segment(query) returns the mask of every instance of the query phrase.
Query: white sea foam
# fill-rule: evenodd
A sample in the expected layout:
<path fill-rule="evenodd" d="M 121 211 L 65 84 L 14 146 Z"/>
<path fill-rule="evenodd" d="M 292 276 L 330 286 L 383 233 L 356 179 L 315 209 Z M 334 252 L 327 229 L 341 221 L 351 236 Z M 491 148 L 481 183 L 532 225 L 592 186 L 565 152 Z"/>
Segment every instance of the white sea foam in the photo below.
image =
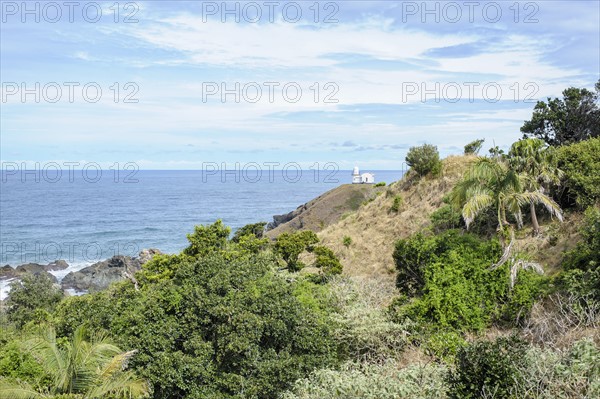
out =
<path fill-rule="evenodd" d="M 63 279 L 68 273 L 78 271 L 94 263 L 90 262 L 80 262 L 71 264 L 66 268 L 62 270 L 49 271 L 49 273 L 56 277 L 59 283 L 63 280 Z M 17 278 L 13 278 L 5 280 L 0 280 L 0 300 L 4 300 L 8 295 L 10 291 L 10 284 Z M 87 293 L 73 290 L 64 290 L 71 295 L 81 295 Z"/>

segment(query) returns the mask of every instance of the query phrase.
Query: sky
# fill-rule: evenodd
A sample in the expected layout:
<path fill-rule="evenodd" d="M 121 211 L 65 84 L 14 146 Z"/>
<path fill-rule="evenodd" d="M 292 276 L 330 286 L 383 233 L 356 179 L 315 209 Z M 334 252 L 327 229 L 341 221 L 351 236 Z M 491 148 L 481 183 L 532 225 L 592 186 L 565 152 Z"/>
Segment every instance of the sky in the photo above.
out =
<path fill-rule="evenodd" d="M 529 118 L 536 101 L 558 96 L 568 86 L 592 88 L 600 76 L 600 1 L 345 1 L 257 1 L 253 2 L 153 1 L 57 1 L 1 1 L 0 58 L 0 161 L 21 164 L 78 162 L 105 165 L 134 163 L 141 169 L 200 169 L 207 163 L 297 163 L 305 167 L 335 163 L 340 169 L 363 168 L 400 170 L 409 147 L 427 143 L 436 144 L 442 156 L 461 153 L 466 142 L 485 137 L 484 151 L 496 144 L 504 149 L 521 137 L 520 126 Z"/>

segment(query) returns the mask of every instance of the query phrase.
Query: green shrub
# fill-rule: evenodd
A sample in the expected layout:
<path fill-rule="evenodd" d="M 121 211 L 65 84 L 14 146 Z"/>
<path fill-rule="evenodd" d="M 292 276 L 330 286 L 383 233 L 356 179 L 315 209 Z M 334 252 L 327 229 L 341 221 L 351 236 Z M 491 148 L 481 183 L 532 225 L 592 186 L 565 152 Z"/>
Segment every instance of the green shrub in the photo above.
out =
<path fill-rule="evenodd" d="M 436 146 L 428 144 L 416 147 L 411 147 L 408 152 L 405 159 L 408 165 L 420 176 L 424 176 L 431 173 L 431 175 L 436 176 L 441 172 L 442 165 L 439 157 L 439 153 Z"/>
<path fill-rule="evenodd" d="M 396 195 L 393 200 L 392 206 L 391 206 L 390 210 L 397 213 L 399 212 L 403 204 L 403 199 L 400 195 Z"/>
<path fill-rule="evenodd" d="M 25 338 L 22 331 L 18 331 L 21 337 L 18 337 L 15 331 L 6 327 L 0 328 L 0 380 L 4 379 L 15 380 L 36 381 L 40 383 L 33 387 L 38 388 L 39 384 L 43 385 L 50 382 L 50 376 L 47 375 L 42 367 L 34 357 L 27 351 L 22 339 Z"/>
<path fill-rule="evenodd" d="M 460 228 L 462 224 L 462 216 L 460 212 L 456 210 L 453 206 L 449 204 L 445 204 L 439 208 L 431 214 L 430 219 L 434 232 L 438 233 L 442 232 L 446 230 Z"/>
<path fill-rule="evenodd" d="M 471 142 L 464 146 L 464 153 L 465 155 L 476 154 L 479 152 L 485 140 L 486 139 L 479 139 Z"/>
<path fill-rule="evenodd" d="M 437 236 L 427 237 L 417 234 L 405 240 L 398 241 L 393 255 L 398 273 L 397 278 L 397 286 L 406 297 L 402 303 L 397 300 L 390 309 L 399 321 L 405 318 L 445 328 L 460 330 L 480 330 L 486 327 L 489 323 L 502 315 L 509 297 L 509 282 L 507 265 L 490 271 L 490 265 L 498 260 L 501 252 L 499 243 L 495 240 L 487 241 L 472 234 L 464 233 L 458 230 L 449 230 Z"/>
<path fill-rule="evenodd" d="M 352 243 L 353 242 L 351 237 L 349 236 L 344 236 L 343 239 L 343 244 L 345 247 L 349 247 Z"/>
<path fill-rule="evenodd" d="M 345 363 L 338 369 L 325 369 L 317 370 L 311 374 L 309 378 L 302 379 L 296 382 L 293 389 L 283 395 L 281 399 L 421 399 L 444 398 L 446 390 L 443 377 L 445 370 L 445 366 L 433 363 L 425 365 L 414 364 L 404 368 L 394 361 L 388 361 L 381 364 L 364 364 L 352 362 Z"/>
<path fill-rule="evenodd" d="M 335 322 L 334 336 L 338 345 L 339 350 L 343 357 L 362 362 L 377 363 L 391 359 L 398 359 L 409 342 L 409 330 L 413 323 L 394 323 L 382 302 L 386 301 L 390 294 L 386 285 L 376 281 L 359 281 L 346 277 L 338 277 L 329 281 L 330 292 L 336 311 L 333 315 Z"/>
<path fill-rule="evenodd" d="M 435 249 L 436 243 L 435 239 L 429 238 L 420 233 L 409 238 L 400 240 L 396 243 L 393 255 L 397 272 L 396 285 L 404 294 L 411 296 L 420 294 L 422 289 L 425 284 L 425 268 L 431 261 L 435 253 Z"/>
<path fill-rule="evenodd" d="M 312 250 L 316 257 L 315 262 L 313 266 L 320 269 L 323 277 L 327 279 L 335 275 L 341 274 L 343 268 L 341 263 L 337 257 L 332 250 L 324 246 L 315 246 Z"/>
<path fill-rule="evenodd" d="M 231 231 L 229 227 L 223 225 L 220 219 L 211 225 L 203 225 L 195 226 L 194 233 L 186 235 L 190 245 L 182 252 L 186 255 L 194 257 L 205 256 L 225 249 L 230 232 Z"/>
<path fill-rule="evenodd" d="M 293 272 L 298 271 L 306 266 L 298 260 L 301 253 L 307 250 L 311 250 L 312 247 L 320 241 L 314 232 L 307 230 L 303 231 L 292 233 L 283 233 L 277 237 L 274 247 L 274 252 L 285 262 L 287 269 Z"/>
<path fill-rule="evenodd" d="M 429 355 L 448 361 L 453 360 L 457 354 L 460 348 L 461 348 L 467 344 L 462 334 L 454 331 L 441 330 L 439 331 L 431 332 L 424 340 L 421 345 L 421 348 Z"/>
<path fill-rule="evenodd" d="M 514 398 L 516 389 L 523 383 L 523 376 L 522 372 L 526 367 L 526 355 L 527 343 L 514 336 L 506 338 L 502 337 L 492 342 L 485 341 L 475 342 L 458 350 L 456 369 L 448 374 L 449 398 L 462 399 L 492 397 L 500 399 L 505 398 Z"/>
<path fill-rule="evenodd" d="M 565 191 L 561 198 L 564 206 L 571 205 L 576 205 L 582 209 L 600 202 L 600 138 L 592 139 L 569 145 L 558 148 L 556 155 L 558 162 L 558 166 L 564 173 L 564 185 Z"/>
<path fill-rule="evenodd" d="M 586 209 L 584 223 L 580 230 L 582 239 L 573 250 L 566 253 L 563 262 L 564 271 L 559 278 L 559 284 L 564 291 L 577 297 L 585 298 L 589 298 L 596 302 L 600 301 L 600 208 L 594 207 Z"/>
<path fill-rule="evenodd" d="M 260 223 L 249 224 L 242 227 L 235 232 L 231 240 L 238 243 L 242 236 L 243 237 L 249 235 L 253 236 L 257 238 L 261 238 L 263 237 L 265 226 L 268 224 L 265 222 L 258 222 Z"/>
<path fill-rule="evenodd" d="M 130 283 L 113 285 L 107 291 L 71 298 L 61 305 L 56 317 L 59 331 L 66 335 L 76 324 L 86 322 L 91 329 L 108 331 L 123 349 L 138 351 L 130 361 L 130 367 L 151 383 L 155 398 L 190 398 L 277 397 L 296 380 L 319 368 L 336 366 L 337 353 L 332 333 L 333 323 L 326 312 L 314 311 L 319 308 L 326 309 L 327 304 L 319 305 L 317 295 L 308 292 L 307 282 L 301 279 L 303 300 L 297 297 L 296 283 L 277 273 L 277 263 L 269 253 L 238 257 L 223 253 L 216 253 L 198 258 L 181 257 L 170 264 L 171 272 L 160 280 L 140 283 L 139 292 Z"/>
<path fill-rule="evenodd" d="M 386 185 L 386 183 L 384 182 L 379 182 L 375 184 L 374 187 L 385 187 Z"/>
<path fill-rule="evenodd" d="M 522 370 L 523 376 L 520 387 L 516 390 L 514 397 L 532 399 L 579 398 L 595 398 L 600 397 L 600 350 L 591 339 L 584 339 L 574 343 L 571 347 L 560 350 L 547 348 L 530 347 L 527 352 L 525 366 Z"/>
<path fill-rule="evenodd" d="M 38 322 L 46 321 L 63 297 L 63 293 L 59 286 L 55 284 L 51 277 L 45 274 L 40 274 L 34 275 L 28 274 L 23 276 L 20 280 L 15 280 L 11 285 L 11 290 L 6 301 L 7 317 L 9 321 L 20 327 L 29 322 Z"/>
<path fill-rule="evenodd" d="M 576 269 L 585 271 L 598 269 L 600 266 L 600 208 L 596 207 L 591 207 L 586 210 L 583 224 L 580 230 L 582 238 L 575 249 L 565 254 L 565 258 L 563 262 L 563 267 L 567 270 L 572 270 Z"/>
<path fill-rule="evenodd" d="M 511 323 L 517 322 L 529 316 L 531 310 L 536 301 L 549 292 L 551 280 L 547 276 L 539 274 L 532 270 L 520 270 L 517 276 L 515 284 L 510 294 L 504 313 L 504 319 Z"/>

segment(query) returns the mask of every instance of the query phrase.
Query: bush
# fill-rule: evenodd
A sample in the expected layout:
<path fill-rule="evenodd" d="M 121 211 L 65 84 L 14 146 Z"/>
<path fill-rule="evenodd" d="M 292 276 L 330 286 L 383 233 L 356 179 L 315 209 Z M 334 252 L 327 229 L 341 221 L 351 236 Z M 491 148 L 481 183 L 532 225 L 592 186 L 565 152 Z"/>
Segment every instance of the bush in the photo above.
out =
<path fill-rule="evenodd" d="M 352 243 L 352 238 L 349 236 L 344 236 L 343 239 L 343 244 L 345 247 L 349 247 Z"/>
<path fill-rule="evenodd" d="M 403 204 L 403 199 L 400 195 L 396 195 L 393 200 L 393 201 L 392 205 L 390 209 L 393 213 L 394 212 L 398 213 Z"/>
<path fill-rule="evenodd" d="M 592 299 L 596 303 L 600 301 L 600 208 L 594 207 L 586 209 L 584 223 L 580 231 L 582 238 L 574 250 L 567 252 L 563 261 L 563 267 L 565 270 L 559 278 L 559 283 L 562 289 L 568 293 L 577 297 Z"/>
<path fill-rule="evenodd" d="M 471 142 L 464 146 L 464 153 L 465 155 L 476 154 L 479 152 L 485 140 L 486 139 L 479 139 Z"/>
<path fill-rule="evenodd" d="M 432 332 L 426 336 L 421 345 L 422 349 L 428 354 L 447 361 L 453 360 L 461 347 L 465 346 L 466 342 L 461 333 L 453 331 L 446 331 L 445 330 Z"/>
<path fill-rule="evenodd" d="M 434 239 L 426 238 L 423 234 L 419 233 L 407 239 L 400 240 L 396 243 L 393 255 L 397 271 L 396 286 L 405 294 L 411 296 L 420 294 L 425 284 L 425 277 L 424 275 L 426 266 L 430 263 L 433 258 L 436 244 Z"/>
<path fill-rule="evenodd" d="M 301 283 L 290 282 L 275 272 L 277 265 L 272 256 L 266 253 L 252 256 L 234 257 L 220 252 L 194 259 L 182 257 L 172 261 L 170 275 L 159 280 L 140 283 L 139 292 L 130 284 L 118 284 L 100 293 L 71 298 L 61 305 L 57 318 L 58 327 L 62 334 L 68 334 L 76 324 L 86 322 L 91 329 L 108 331 L 123 349 L 139 351 L 130 361 L 130 366 L 136 373 L 150 382 L 156 399 L 181 397 L 194 398 L 277 397 L 297 379 L 304 377 L 314 369 L 337 365 L 337 354 L 331 330 L 333 323 L 323 312 L 314 312 L 320 305 L 310 305 L 296 297 L 296 286 Z M 302 292 L 306 292 L 310 283 L 303 280 Z M 309 293 L 304 297 L 312 298 L 317 296 Z"/>
<path fill-rule="evenodd" d="M 341 274 L 343 268 L 341 263 L 333 251 L 326 247 L 322 246 L 317 246 L 312 249 L 312 252 L 316 255 L 316 259 L 313 267 L 320 268 L 323 278 L 327 279 L 335 275 Z"/>
<path fill-rule="evenodd" d="M 523 370 L 522 386 L 517 390 L 514 397 L 535 399 L 578 398 L 595 398 L 600 397 L 600 351 L 593 341 L 588 339 L 584 339 L 574 343 L 571 347 L 564 350 L 541 349 L 536 347 L 531 347 L 527 352 L 527 366 Z"/>
<path fill-rule="evenodd" d="M 440 175 L 442 165 L 439 157 L 439 153 L 436 146 L 425 144 L 424 145 L 410 148 L 405 159 L 408 165 L 420 176 L 424 176 L 430 173 L 434 176 Z"/>
<path fill-rule="evenodd" d="M 564 171 L 564 185 L 565 191 L 561 197 L 562 206 L 575 205 L 582 209 L 595 204 L 600 200 L 600 138 L 592 139 L 569 145 L 558 148 L 556 156 L 559 168 Z"/>
<path fill-rule="evenodd" d="M 12 282 L 9 296 L 6 302 L 8 320 L 20 328 L 27 323 L 32 321 L 39 322 L 47 320 L 50 314 L 56 307 L 63 297 L 62 291 L 58 285 L 56 285 L 51 277 L 45 274 L 39 274 L 35 275 L 27 274 L 20 279 Z"/>
<path fill-rule="evenodd" d="M 185 255 L 196 257 L 208 255 L 225 249 L 230 232 L 230 228 L 223 225 L 220 219 L 211 225 L 203 225 L 195 226 L 194 233 L 186 235 L 190 245 L 183 251 Z"/>
<path fill-rule="evenodd" d="M 398 241 L 393 255 L 398 272 L 397 285 L 404 295 L 418 297 L 395 301 L 391 308 L 397 320 L 409 319 L 445 328 L 460 330 L 482 330 L 493 320 L 502 315 L 509 299 L 508 268 L 504 266 L 495 270 L 489 270 L 490 266 L 499 258 L 501 252 L 499 243 L 495 240 L 487 241 L 474 235 L 455 230 L 449 230 L 437 236 L 429 237 L 418 234 L 406 240 Z"/>
<path fill-rule="evenodd" d="M 386 185 L 386 183 L 384 182 L 379 182 L 375 184 L 374 187 L 385 187 Z"/>
<path fill-rule="evenodd" d="M 302 252 L 312 250 L 312 247 L 320 241 L 314 232 L 307 230 L 303 231 L 292 233 L 283 233 L 277 237 L 274 247 L 274 251 L 276 255 L 280 256 L 285 263 L 288 270 L 293 272 L 298 271 L 305 267 L 303 263 L 299 261 L 299 257 Z"/>
<path fill-rule="evenodd" d="M 449 397 L 459 399 L 490 397 L 499 399 L 519 397 L 514 393 L 523 382 L 522 372 L 526 367 L 526 356 L 527 343 L 514 336 L 507 338 L 499 338 L 492 342 L 482 341 L 473 343 L 459 350 L 457 357 L 456 369 L 448 374 Z"/>
<path fill-rule="evenodd" d="M 344 357 L 356 361 L 372 363 L 378 363 L 391 359 L 398 359 L 409 342 L 409 334 L 406 330 L 411 324 L 401 324 L 393 322 L 383 303 L 391 295 L 386 284 L 372 280 L 357 281 L 346 277 L 338 277 L 329 282 L 330 291 L 336 311 L 333 316 L 335 323 L 334 335 L 340 352 Z"/>
<path fill-rule="evenodd" d="M 431 214 L 430 219 L 434 232 L 439 233 L 447 230 L 452 229 L 460 228 L 462 224 L 462 216 L 460 212 L 455 209 L 451 204 L 445 204 L 439 208 Z"/>
<path fill-rule="evenodd" d="M 263 237 L 265 226 L 268 224 L 265 222 L 258 222 L 260 223 L 248 224 L 237 230 L 231 240 L 236 243 L 239 242 L 242 237 L 250 235 L 256 238 L 261 238 Z"/>
<path fill-rule="evenodd" d="M 282 399 L 418 399 L 441 398 L 445 397 L 445 390 L 443 378 L 445 370 L 444 366 L 435 364 L 419 365 L 412 365 L 402 369 L 399 364 L 393 361 L 388 361 L 381 364 L 363 364 L 351 362 L 345 363 L 339 370 L 327 369 L 317 370 L 308 378 L 297 381 L 292 390 L 283 394 Z"/>

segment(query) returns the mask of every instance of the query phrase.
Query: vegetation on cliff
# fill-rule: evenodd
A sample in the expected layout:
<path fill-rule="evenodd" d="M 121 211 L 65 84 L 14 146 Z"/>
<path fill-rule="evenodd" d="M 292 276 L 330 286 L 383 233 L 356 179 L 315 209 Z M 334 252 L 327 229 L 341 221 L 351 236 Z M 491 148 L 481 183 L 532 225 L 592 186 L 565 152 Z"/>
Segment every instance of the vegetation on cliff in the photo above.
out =
<path fill-rule="evenodd" d="M 50 281 L 23 279 L 8 301 L 0 334 L 0 397 L 7 398 L 40 397 L 58 399 L 101 398 L 283 398 L 287 399 L 358 398 L 573 398 L 600 396 L 600 170 L 600 140 L 595 132 L 596 98 L 586 91 L 568 89 L 564 99 L 538 105 L 522 130 L 529 136 L 513 144 L 507 154 L 496 147 L 481 157 L 482 139 L 466 145 L 465 154 L 440 160 L 435 145 L 426 145 L 410 149 L 411 170 L 398 182 L 375 188 L 380 193 L 354 204 L 341 215 L 337 208 L 327 224 L 301 224 L 264 235 L 265 223 L 250 224 L 233 234 L 221 222 L 197 227 L 188 236 L 189 246 L 179 254 L 155 256 L 132 278 L 90 295 L 62 298 Z M 590 110 L 590 118 L 572 121 L 579 110 Z M 311 204 L 323 212 L 326 201 Z"/>

